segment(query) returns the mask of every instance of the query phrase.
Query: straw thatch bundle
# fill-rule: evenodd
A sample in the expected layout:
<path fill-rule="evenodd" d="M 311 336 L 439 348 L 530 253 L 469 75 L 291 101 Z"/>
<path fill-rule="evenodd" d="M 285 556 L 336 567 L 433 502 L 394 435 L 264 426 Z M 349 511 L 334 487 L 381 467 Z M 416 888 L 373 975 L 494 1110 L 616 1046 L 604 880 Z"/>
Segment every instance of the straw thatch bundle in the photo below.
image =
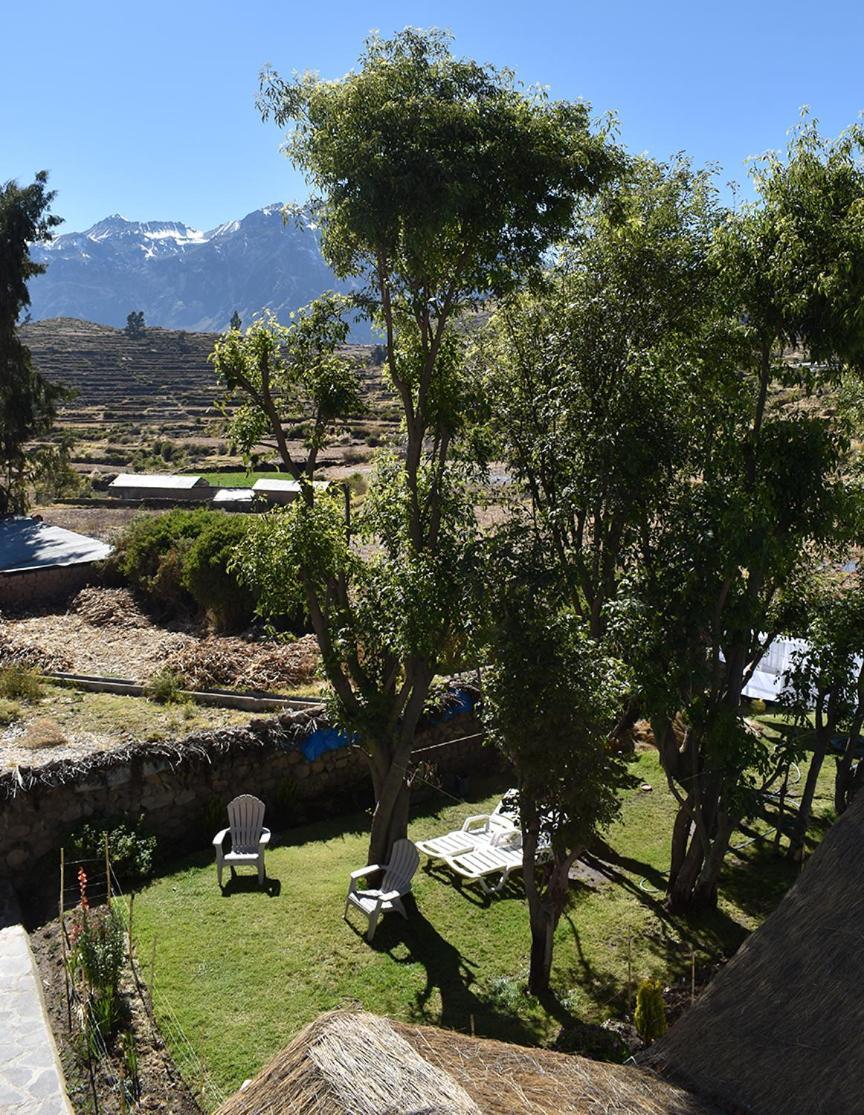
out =
<path fill-rule="evenodd" d="M 834 825 L 796 883 L 764 925 L 754 933 L 682 1019 L 641 1058 L 643 1062 L 730 1106 L 764 1115 L 859 1115 L 864 1109 L 864 1055 L 861 1044 L 864 1019 L 864 794 L 860 796 Z"/>
<path fill-rule="evenodd" d="M 526 1048 L 429 1027 L 398 1024 L 367 1013 L 335 1012 L 318 1017 L 266 1066 L 256 1078 L 218 1109 L 217 1115 L 483 1115 L 669 1115 L 709 1115 L 713 1110 L 691 1095 L 660 1080 L 650 1071 L 600 1063 L 576 1056 Z"/>

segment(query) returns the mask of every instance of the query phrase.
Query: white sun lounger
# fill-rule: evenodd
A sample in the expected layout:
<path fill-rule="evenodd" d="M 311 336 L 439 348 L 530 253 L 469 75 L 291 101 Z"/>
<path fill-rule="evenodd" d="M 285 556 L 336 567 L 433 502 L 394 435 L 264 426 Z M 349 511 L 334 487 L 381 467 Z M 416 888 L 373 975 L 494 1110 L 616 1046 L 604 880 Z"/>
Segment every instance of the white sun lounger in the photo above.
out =
<path fill-rule="evenodd" d="M 460 829 L 452 831 L 442 836 L 416 842 L 417 849 L 430 858 L 444 860 L 471 852 L 476 848 L 487 845 L 493 836 L 499 833 L 513 832 L 517 828 L 513 819 L 498 812 L 500 804 L 493 813 L 471 816 L 466 819 Z"/>
<path fill-rule="evenodd" d="M 466 853 L 443 857 L 448 867 L 460 876 L 473 882 L 477 882 L 486 894 L 500 893 L 512 872 L 520 870 L 523 866 L 522 833 L 517 829 L 494 833 L 485 842 Z M 497 882 L 490 886 L 489 880 L 493 880 L 497 876 Z"/>

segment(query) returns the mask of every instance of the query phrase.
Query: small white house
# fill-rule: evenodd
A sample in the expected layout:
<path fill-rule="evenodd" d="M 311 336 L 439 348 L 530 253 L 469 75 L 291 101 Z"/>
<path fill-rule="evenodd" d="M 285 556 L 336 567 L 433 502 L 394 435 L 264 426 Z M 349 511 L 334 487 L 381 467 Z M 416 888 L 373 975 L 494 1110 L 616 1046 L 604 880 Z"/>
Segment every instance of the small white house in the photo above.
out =
<path fill-rule="evenodd" d="M 211 486 L 202 476 L 173 474 L 145 474 L 120 474 L 110 484 L 108 490 L 112 496 L 129 500 L 164 500 L 198 502 L 210 500 L 213 490 Z"/>
<path fill-rule="evenodd" d="M 253 492 L 257 495 L 263 497 L 271 503 L 288 504 L 299 498 L 301 489 L 300 482 L 292 479 L 269 478 L 258 479 L 253 486 Z M 312 486 L 317 490 L 326 490 L 331 482 L 324 480 L 315 480 Z"/>

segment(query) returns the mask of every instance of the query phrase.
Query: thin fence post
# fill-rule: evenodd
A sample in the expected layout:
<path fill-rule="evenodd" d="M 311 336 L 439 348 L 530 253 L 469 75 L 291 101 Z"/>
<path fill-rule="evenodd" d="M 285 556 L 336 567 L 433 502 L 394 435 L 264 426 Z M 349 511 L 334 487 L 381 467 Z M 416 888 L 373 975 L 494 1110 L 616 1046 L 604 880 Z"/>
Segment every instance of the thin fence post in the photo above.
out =
<path fill-rule="evenodd" d="M 65 858 L 65 849 L 61 846 L 60 853 L 60 867 L 59 874 L 60 878 L 59 895 L 59 917 L 61 946 L 64 974 L 64 982 L 67 1010 L 67 1025 L 70 1032 L 72 1028 L 71 995 L 64 911 Z"/>
<path fill-rule="evenodd" d="M 112 891 L 110 865 L 109 852 L 109 843 L 108 832 L 103 832 L 105 872 L 106 878 L 107 898 L 107 902 L 110 906 L 112 899 Z"/>
<path fill-rule="evenodd" d="M 691 1006 L 695 1001 L 696 970 L 695 950 L 691 949 Z"/>
<path fill-rule="evenodd" d="M 628 1015 L 632 1010 L 632 930 L 628 930 L 627 947 L 627 1005 Z"/>

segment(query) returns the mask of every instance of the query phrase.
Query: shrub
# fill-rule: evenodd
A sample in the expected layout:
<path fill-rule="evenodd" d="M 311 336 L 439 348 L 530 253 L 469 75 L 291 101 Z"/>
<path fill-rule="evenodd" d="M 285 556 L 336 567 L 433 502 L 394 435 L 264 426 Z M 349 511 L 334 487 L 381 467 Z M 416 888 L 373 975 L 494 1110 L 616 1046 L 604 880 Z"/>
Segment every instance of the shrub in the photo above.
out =
<path fill-rule="evenodd" d="M 19 700 L 34 702 L 43 696 L 44 691 L 41 679 L 35 671 L 19 666 L 12 665 L 0 670 L 0 697 L 9 700 Z"/>
<path fill-rule="evenodd" d="M 20 718 L 21 714 L 21 708 L 17 701 L 10 700 L 5 698 L 0 698 L 0 727 L 5 727 L 11 724 Z"/>
<path fill-rule="evenodd" d="M 184 680 L 182 676 L 168 667 L 163 667 L 150 676 L 144 686 L 144 693 L 146 697 L 160 704 L 180 703 L 185 700 L 182 691 L 184 687 Z"/>
<path fill-rule="evenodd" d="M 249 624 L 254 616 L 256 600 L 251 590 L 240 582 L 230 566 L 234 553 L 248 532 L 248 520 L 226 515 L 220 515 L 206 524 L 186 552 L 183 563 L 183 583 L 201 609 L 219 630 L 228 631 L 237 630 Z"/>
<path fill-rule="evenodd" d="M 125 961 L 125 925 L 119 912 L 111 903 L 94 910 L 90 908 L 87 897 L 87 874 L 80 868 L 78 876 L 82 900 L 71 916 L 70 940 L 71 948 L 66 962 L 72 985 L 78 987 L 86 1007 L 83 1018 L 84 1031 L 92 1052 L 98 1053 L 100 1046 L 110 1041 L 121 1019 L 120 981 Z"/>
<path fill-rule="evenodd" d="M 143 832 L 141 817 L 134 823 L 119 819 L 93 818 L 76 826 L 68 835 L 65 844 L 70 851 L 70 858 L 85 860 L 101 860 L 104 855 L 104 839 L 107 831 L 109 857 L 113 871 L 118 881 L 136 883 L 149 878 L 152 873 L 158 838 Z"/>
<path fill-rule="evenodd" d="M 209 616 L 217 627 L 230 630 L 248 624 L 254 613 L 256 598 L 228 568 L 234 549 L 248 531 L 248 518 L 200 508 L 191 510 L 175 510 L 159 516 L 149 516 L 134 520 L 119 541 L 114 564 L 130 585 L 167 611 L 176 613 L 197 610 Z"/>
<path fill-rule="evenodd" d="M 637 992 L 636 1008 L 634 1014 L 634 1024 L 638 1033 L 644 1042 L 648 1044 L 660 1037 L 667 1029 L 663 991 L 663 986 L 660 980 L 646 979 L 640 985 Z"/>

